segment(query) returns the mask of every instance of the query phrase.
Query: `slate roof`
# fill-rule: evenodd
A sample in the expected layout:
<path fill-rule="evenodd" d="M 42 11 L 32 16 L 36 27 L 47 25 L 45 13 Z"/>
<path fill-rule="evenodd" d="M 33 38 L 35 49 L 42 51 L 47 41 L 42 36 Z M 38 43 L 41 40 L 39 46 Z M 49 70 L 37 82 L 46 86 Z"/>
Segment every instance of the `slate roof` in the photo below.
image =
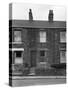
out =
<path fill-rule="evenodd" d="M 35 20 L 31 21 L 27 20 L 12 20 L 12 27 L 24 27 L 28 28 L 26 27 L 31 28 L 66 28 L 66 21 L 55 21 L 51 22 L 47 21 L 41 21 Z M 11 22 L 11 20 L 9 21 Z M 10 24 L 11 27 L 11 23 Z"/>

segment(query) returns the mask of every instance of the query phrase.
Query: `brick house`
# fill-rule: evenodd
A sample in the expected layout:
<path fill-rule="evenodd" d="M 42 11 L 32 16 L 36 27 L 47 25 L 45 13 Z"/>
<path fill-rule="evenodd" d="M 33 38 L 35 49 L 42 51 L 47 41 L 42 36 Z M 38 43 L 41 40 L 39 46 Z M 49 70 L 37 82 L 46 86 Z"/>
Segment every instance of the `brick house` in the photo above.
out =
<path fill-rule="evenodd" d="M 46 67 L 44 68 L 48 68 L 46 66 L 53 64 L 66 63 L 66 55 L 65 57 L 66 53 L 66 21 L 54 21 L 53 19 L 54 17 L 53 10 L 50 10 L 48 16 L 48 21 L 43 21 L 33 20 L 33 17 L 31 9 L 30 8 L 29 15 L 29 20 L 9 20 L 9 37 L 10 35 L 9 44 L 9 56 L 10 60 L 9 64 L 10 68 L 12 65 L 12 67 L 14 71 L 14 66 L 16 65 L 20 65 L 20 66 L 25 64 L 32 68 L 33 67 L 38 67 L 42 65 Z"/>

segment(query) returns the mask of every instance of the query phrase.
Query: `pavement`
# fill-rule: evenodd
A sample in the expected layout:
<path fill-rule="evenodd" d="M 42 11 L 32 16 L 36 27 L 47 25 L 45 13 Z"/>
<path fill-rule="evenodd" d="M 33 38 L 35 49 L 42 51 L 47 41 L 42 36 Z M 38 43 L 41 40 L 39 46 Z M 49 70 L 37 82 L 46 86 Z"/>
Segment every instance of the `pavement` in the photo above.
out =
<path fill-rule="evenodd" d="M 17 76 L 19 77 L 15 76 L 15 78 L 13 75 L 12 80 L 12 86 L 16 87 L 19 86 L 25 86 L 38 85 L 48 85 L 61 84 L 65 84 L 66 82 L 66 77 L 64 76 L 40 76 L 42 77 L 38 76 L 26 76 L 28 77 L 24 76 L 23 77 L 19 76 L 21 77 Z M 10 78 L 11 78 L 11 77 L 10 76 Z"/>

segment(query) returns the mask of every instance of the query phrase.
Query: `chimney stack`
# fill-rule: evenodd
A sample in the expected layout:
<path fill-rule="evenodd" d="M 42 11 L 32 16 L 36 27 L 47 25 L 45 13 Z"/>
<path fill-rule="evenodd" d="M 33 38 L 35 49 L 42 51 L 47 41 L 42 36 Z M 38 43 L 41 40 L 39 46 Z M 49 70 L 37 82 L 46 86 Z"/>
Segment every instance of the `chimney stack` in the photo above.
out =
<path fill-rule="evenodd" d="M 49 10 L 49 13 L 48 18 L 49 22 L 53 22 L 53 10 Z"/>
<path fill-rule="evenodd" d="M 29 9 L 29 20 L 32 21 L 33 19 L 32 11 L 33 10 Z"/>

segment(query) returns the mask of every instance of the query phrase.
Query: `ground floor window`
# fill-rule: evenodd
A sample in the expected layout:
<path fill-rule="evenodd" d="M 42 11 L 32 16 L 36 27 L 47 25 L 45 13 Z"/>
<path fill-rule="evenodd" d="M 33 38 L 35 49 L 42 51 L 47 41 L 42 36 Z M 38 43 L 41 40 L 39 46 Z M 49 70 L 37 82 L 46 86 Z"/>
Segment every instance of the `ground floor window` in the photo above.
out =
<path fill-rule="evenodd" d="M 46 57 L 47 55 L 47 51 L 43 50 L 40 50 L 40 56 L 42 57 Z"/>
<path fill-rule="evenodd" d="M 47 60 L 47 52 L 44 50 L 40 50 L 40 62 L 46 62 Z"/>
<path fill-rule="evenodd" d="M 21 51 L 16 51 L 14 52 L 15 60 L 15 64 L 22 64 L 23 62 L 23 52 Z"/>
<path fill-rule="evenodd" d="M 60 51 L 60 63 L 66 63 L 66 51 Z"/>
<path fill-rule="evenodd" d="M 45 56 L 45 51 L 43 50 L 40 51 L 40 56 Z"/>

